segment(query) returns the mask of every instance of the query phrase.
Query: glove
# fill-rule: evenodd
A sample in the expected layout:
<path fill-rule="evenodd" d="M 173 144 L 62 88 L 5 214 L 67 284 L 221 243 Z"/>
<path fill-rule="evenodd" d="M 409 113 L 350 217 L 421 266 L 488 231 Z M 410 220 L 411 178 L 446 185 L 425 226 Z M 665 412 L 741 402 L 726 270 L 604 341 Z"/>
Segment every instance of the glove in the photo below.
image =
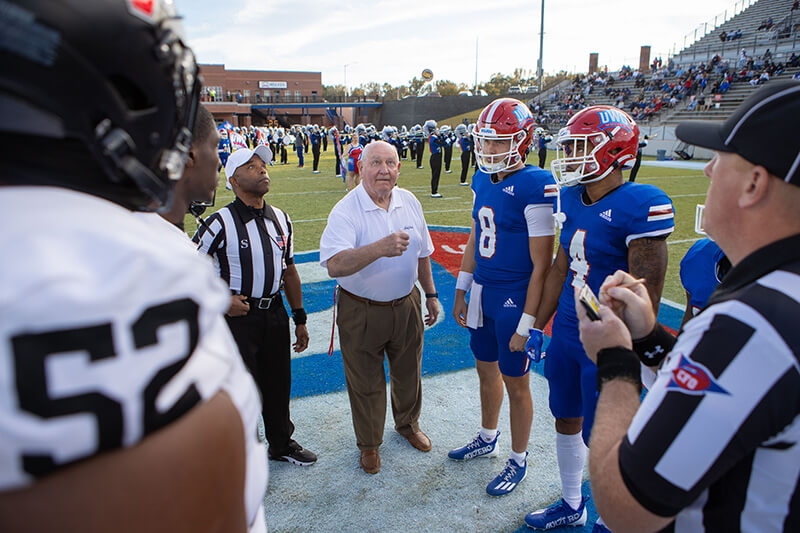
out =
<path fill-rule="evenodd" d="M 543 332 L 539 329 L 533 328 L 529 330 L 530 334 L 525 346 L 526 355 L 532 362 L 536 363 L 540 362 L 544 355 L 542 351 L 543 343 Z"/>

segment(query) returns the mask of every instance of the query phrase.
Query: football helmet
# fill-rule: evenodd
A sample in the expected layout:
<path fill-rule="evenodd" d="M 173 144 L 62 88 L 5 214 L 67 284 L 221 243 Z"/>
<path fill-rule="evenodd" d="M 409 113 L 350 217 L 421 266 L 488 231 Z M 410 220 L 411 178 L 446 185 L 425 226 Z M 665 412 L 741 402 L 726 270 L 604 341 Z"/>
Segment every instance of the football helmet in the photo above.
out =
<path fill-rule="evenodd" d="M 462 124 L 457 125 L 454 131 L 457 137 L 460 138 L 464 137 L 468 134 L 466 125 L 462 123 Z"/>
<path fill-rule="evenodd" d="M 491 174 L 508 170 L 524 162 L 529 148 L 533 140 L 534 119 L 528 107 L 520 101 L 512 98 L 500 98 L 488 105 L 481 113 L 473 133 L 475 141 L 475 152 L 476 162 L 482 171 Z M 489 153 L 484 145 L 488 141 L 509 141 L 508 147 L 505 151 L 497 153 Z"/>
<path fill-rule="evenodd" d="M 635 160 L 638 147 L 639 129 L 634 120 L 625 112 L 615 107 L 602 105 L 588 107 L 575 114 L 560 131 L 556 139 L 556 156 L 550 166 L 558 183 L 563 186 L 572 186 L 601 180 L 617 168 L 629 168 Z"/>
<path fill-rule="evenodd" d="M 75 172 L 49 172 L 46 181 L 100 196 L 133 209 L 165 205 L 170 199 L 173 185 L 182 175 L 189 148 L 201 87 L 194 55 L 185 43 L 183 31 L 171 0 L 136 2 L 125 0 L 100 0 L 89 2 L 78 0 L 2 0 L 3 22 L 0 29 L 0 106 L 3 110 L 0 132 L 9 154 L 15 153 L 16 144 L 56 143 L 83 148 L 100 170 L 97 177 L 85 170 L 86 177 L 77 177 Z M 39 182 L 22 168 L 20 179 L 29 184 Z"/>
<path fill-rule="evenodd" d="M 437 121 L 430 119 L 426 121 L 422 127 L 422 130 L 425 136 L 428 137 L 436 132 L 437 126 Z"/>

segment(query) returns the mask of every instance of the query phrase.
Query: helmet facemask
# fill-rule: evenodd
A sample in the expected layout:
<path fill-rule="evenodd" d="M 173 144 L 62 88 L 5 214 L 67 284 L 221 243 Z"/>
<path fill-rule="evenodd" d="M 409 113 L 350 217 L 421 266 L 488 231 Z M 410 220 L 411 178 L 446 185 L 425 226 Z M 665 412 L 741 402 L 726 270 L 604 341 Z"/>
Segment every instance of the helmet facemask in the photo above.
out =
<path fill-rule="evenodd" d="M 552 173 L 560 186 L 573 186 L 598 181 L 604 178 L 614 170 L 615 166 L 609 166 L 602 174 L 596 174 L 601 167 L 596 155 L 601 151 L 604 145 L 608 143 L 610 139 L 602 133 L 582 134 L 572 134 L 565 128 L 559 135 L 556 145 L 556 156 L 551 165 Z M 591 146 L 591 151 L 587 153 L 586 146 Z"/>
<path fill-rule="evenodd" d="M 507 171 L 525 161 L 520 152 L 520 147 L 527 137 L 527 131 L 521 130 L 512 134 L 497 134 L 493 128 L 483 128 L 479 130 L 477 128 L 473 133 L 475 144 L 474 150 L 477 163 L 482 171 L 488 174 L 492 174 Z M 485 147 L 486 141 L 494 141 L 498 142 L 509 141 L 509 146 L 507 151 L 496 153 L 487 153 Z"/>

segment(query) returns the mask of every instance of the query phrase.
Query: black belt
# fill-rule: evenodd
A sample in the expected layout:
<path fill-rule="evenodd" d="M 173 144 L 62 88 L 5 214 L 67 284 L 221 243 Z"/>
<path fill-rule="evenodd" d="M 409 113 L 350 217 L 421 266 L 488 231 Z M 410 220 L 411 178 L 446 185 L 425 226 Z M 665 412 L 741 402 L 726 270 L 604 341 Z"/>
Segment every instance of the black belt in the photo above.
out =
<path fill-rule="evenodd" d="M 281 297 L 281 292 L 279 291 L 269 296 L 262 298 L 254 298 L 248 297 L 247 300 L 251 307 L 251 309 L 257 309 L 264 310 L 269 309 L 273 302 Z"/>
<path fill-rule="evenodd" d="M 360 302 L 365 303 L 372 305 L 383 306 L 395 306 L 401 304 L 411 293 L 407 295 L 400 298 L 389 301 L 376 301 L 365 298 L 354 294 L 350 292 L 339 286 L 339 290 L 353 299 Z"/>

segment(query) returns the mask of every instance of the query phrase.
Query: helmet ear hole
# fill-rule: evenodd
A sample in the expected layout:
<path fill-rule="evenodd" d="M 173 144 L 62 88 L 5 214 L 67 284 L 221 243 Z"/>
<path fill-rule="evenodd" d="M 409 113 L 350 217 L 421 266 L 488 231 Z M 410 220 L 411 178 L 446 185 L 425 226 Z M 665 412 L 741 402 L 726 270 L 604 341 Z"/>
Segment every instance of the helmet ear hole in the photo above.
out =
<path fill-rule="evenodd" d="M 129 110 L 134 111 L 139 111 L 154 108 L 153 104 L 148 98 L 145 92 L 140 89 L 134 82 L 127 77 L 116 74 L 108 76 L 111 84 L 120 98 L 125 103 Z"/>

